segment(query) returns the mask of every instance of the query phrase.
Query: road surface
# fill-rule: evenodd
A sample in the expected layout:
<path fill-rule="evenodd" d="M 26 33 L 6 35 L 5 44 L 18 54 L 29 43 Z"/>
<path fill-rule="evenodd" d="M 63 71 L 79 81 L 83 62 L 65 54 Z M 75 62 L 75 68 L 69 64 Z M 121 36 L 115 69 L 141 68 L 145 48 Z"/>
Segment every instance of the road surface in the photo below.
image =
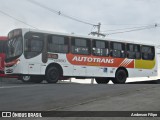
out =
<path fill-rule="evenodd" d="M 157 83 L 152 81 L 148 82 L 138 83 L 115 85 L 111 84 L 107 85 L 87 84 L 86 85 L 82 84 L 70 83 L 48 84 L 44 83 L 40 84 L 24 84 L 18 81 L 8 82 L 5 80 L 0 80 L 0 111 L 160 111 L 160 88 L 159 84 L 154 84 Z M 151 118 L 140 118 L 143 120 Z M 44 119 L 54 119 L 52 118 L 41 118 Z M 89 120 L 92 118 L 84 118 Z M 82 119 L 80 118 L 76 118 L 77 120 Z M 130 118 L 123 118 L 124 120 Z M 151 84 L 145 84 L 149 82 Z M 116 120 L 117 118 L 111 118 Z M 154 120 L 159 119 L 153 118 Z M 56 119 L 61 119 L 60 117 Z M 134 117 L 130 119 L 135 119 Z M 104 119 L 106 118 L 101 118 Z"/>

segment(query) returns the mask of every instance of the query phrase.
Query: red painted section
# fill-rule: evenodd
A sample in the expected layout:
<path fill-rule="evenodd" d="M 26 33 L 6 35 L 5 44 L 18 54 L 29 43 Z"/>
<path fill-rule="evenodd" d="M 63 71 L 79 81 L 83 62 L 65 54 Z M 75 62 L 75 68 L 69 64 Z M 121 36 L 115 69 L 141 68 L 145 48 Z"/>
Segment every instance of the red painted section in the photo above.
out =
<path fill-rule="evenodd" d="M 4 63 L 5 55 L 6 54 L 0 53 L 0 71 L 4 71 Z"/>
<path fill-rule="evenodd" d="M 119 67 L 134 68 L 134 60 L 123 58 L 106 57 L 100 56 L 84 55 L 79 55 L 67 54 L 66 57 L 69 63 L 73 64 L 71 65 L 76 65 L 91 66 L 95 66 L 110 67 Z"/>
<path fill-rule="evenodd" d="M 4 74 L 4 64 L 5 54 L 4 53 L 0 53 L 0 76 L 3 72 Z M 0 41 L 8 40 L 6 39 L 8 38 L 4 36 L 0 36 Z"/>
<path fill-rule="evenodd" d="M 134 59 L 132 62 L 127 65 L 127 68 L 134 68 Z"/>
<path fill-rule="evenodd" d="M 5 60 L 5 54 L 4 53 L 0 53 L 0 77 L 11 78 L 19 78 L 16 76 L 12 76 L 4 74 Z M 8 38 L 4 36 L 0 36 L 0 41 L 6 41 Z"/>
<path fill-rule="evenodd" d="M 7 37 L 3 36 L 0 36 L 0 40 L 7 40 Z"/>

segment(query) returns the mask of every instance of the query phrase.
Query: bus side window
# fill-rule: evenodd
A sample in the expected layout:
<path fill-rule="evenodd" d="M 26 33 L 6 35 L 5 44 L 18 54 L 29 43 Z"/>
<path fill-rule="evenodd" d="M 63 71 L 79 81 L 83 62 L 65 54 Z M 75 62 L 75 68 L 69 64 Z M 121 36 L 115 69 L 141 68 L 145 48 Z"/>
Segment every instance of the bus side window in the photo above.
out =
<path fill-rule="evenodd" d="M 109 48 L 108 50 L 109 46 L 108 42 L 104 41 L 97 40 L 93 40 L 92 45 L 92 54 L 96 56 L 109 56 Z"/>
<path fill-rule="evenodd" d="M 147 60 L 154 60 L 155 54 L 155 48 L 152 46 L 142 46 L 142 59 Z"/>
<path fill-rule="evenodd" d="M 29 32 L 25 34 L 24 38 L 25 40 L 24 39 L 25 45 L 24 49 L 25 47 L 24 54 L 25 58 L 28 59 L 35 57 L 41 53 L 43 49 L 43 44 L 44 34 L 39 33 L 35 33 Z"/>
<path fill-rule="evenodd" d="M 121 58 L 125 58 L 126 57 L 125 44 L 124 43 L 112 42 L 110 44 L 110 55 L 113 57 Z"/>
<path fill-rule="evenodd" d="M 140 45 L 136 45 L 134 46 L 134 50 L 136 53 L 136 59 L 141 59 L 141 49 Z"/>
<path fill-rule="evenodd" d="M 130 59 L 141 59 L 140 45 L 131 44 L 127 44 L 127 57 Z"/>
<path fill-rule="evenodd" d="M 90 54 L 90 40 L 89 40 L 82 38 L 72 38 L 71 41 L 71 51 L 73 54 L 77 54 L 88 55 Z"/>
<path fill-rule="evenodd" d="M 68 48 L 69 44 L 68 46 L 69 42 L 69 38 L 64 36 L 52 35 L 50 37 L 49 35 L 48 42 L 48 52 L 59 53 L 68 53 L 69 51 L 69 46 Z"/>

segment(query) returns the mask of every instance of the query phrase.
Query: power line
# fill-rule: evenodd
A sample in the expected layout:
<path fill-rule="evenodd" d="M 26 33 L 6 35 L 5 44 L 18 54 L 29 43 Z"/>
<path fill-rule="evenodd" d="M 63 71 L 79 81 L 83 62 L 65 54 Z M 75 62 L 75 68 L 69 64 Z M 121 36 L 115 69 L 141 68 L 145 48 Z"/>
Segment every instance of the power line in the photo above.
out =
<path fill-rule="evenodd" d="M 91 23 L 87 22 L 79 19 L 65 14 L 60 11 L 55 10 L 44 5 L 34 0 L 26 0 L 29 2 L 40 7 L 49 11 L 55 14 L 60 15 L 67 18 L 81 23 L 93 26 L 93 27 L 97 27 L 98 33 L 97 31 L 94 35 L 96 34 L 98 37 L 102 35 L 100 33 L 101 23 L 96 24 L 98 25 Z M 91 33 L 92 35 L 92 32 Z"/>
<path fill-rule="evenodd" d="M 143 26 L 141 25 L 146 26 L 149 24 L 141 24 L 143 23 L 139 24 L 103 24 L 102 22 L 103 26 L 141 26 L 139 25 Z"/>
<path fill-rule="evenodd" d="M 106 35 L 119 34 L 130 32 L 141 31 L 141 30 L 152 29 L 158 27 L 160 27 L 159 24 L 155 24 L 153 27 L 153 25 L 149 27 L 136 29 L 124 31 L 116 32 L 105 34 Z"/>
<path fill-rule="evenodd" d="M 1 10 L 0 9 L 0 13 L 2 13 L 4 15 L 9 17 L 13 19 L 26 25 L 33 28 L 37 29 L 39 29 L 21 20 L 17 19 L 17 18 L 12 16 Z"/>
<path fill-rule="evenodd" d="M 119 34 L 130 32 L 141 31 L 141 30 L 152 29 L 156 27 L 149 27 L 151 28 L 146 28 L 136 29 L 125 31 L 118 32 L 110 33 L 106 34 L 106 35 Z"/>
<path fill-rule="evenodd" d="M 154 25 L 148 25 L 144 26 L 134 27 L 125 28 L 117 29 L 105 30 L 100 32 L 102 32 L 115 31 L 123 30 L 132 29 L 139 29 L 148 27 L 152 27 Z"/>
<path fill-rule="evenodd" d="M 79 22 L 81 22 L 81 23 L 93 26 L 98 26 L 96 24 L 90 23 L 79 19 L 65 14 L 60 11 L 55 10 L 44 5 L 34 0 L 27 0 L 27 1 L 40 7 L 44 9 L 48 10 L 53 13 L 59 15 L 60 15 L 69 19 Z"/>

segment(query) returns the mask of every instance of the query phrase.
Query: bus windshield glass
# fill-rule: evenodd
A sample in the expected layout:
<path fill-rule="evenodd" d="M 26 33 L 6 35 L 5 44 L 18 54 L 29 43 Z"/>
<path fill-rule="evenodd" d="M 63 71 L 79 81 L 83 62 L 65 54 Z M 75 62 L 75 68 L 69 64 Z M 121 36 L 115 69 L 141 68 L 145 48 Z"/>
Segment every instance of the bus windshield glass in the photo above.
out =
<path fill-rule="evenodd" d="M 21 46 L 23 46 L 22 41 L 23 40 L 21 35 L 17 35 L 16 33 L 16 36 L 9 37 L 9 41 L 8 39 L 7 43 L 6 58 L 6 62 L 9 62 L 13 60 L 18 58 L 20 55 L 21 57 L 21 55 L 23 51 L 23 47 Z"/>

